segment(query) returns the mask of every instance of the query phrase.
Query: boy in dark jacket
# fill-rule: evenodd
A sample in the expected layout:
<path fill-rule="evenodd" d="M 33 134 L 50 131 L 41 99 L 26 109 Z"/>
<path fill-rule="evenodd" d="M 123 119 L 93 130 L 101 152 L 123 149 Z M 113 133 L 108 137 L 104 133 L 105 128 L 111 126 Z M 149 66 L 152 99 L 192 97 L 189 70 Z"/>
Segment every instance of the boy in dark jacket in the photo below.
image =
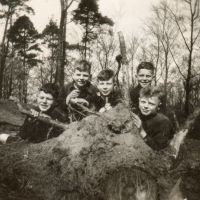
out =
<path fill-rule="evenodd" d="M 163 114 L 158 112 L 161 101 L 163 94 L 159 87 L 155 87 L 149 86 L 144 88 L 140 90 L 139 105 L 139 118 L 137 115 L 133 114 L 133 119 L 137 127 L 139 128 L 141 137 L 142 137 L 147 144 L 154 150 L 160 150 L 164 148 L 168 145 L 170 139 L 172 139 L 173 135 L 173 129 L 172 124 L 168 118 Z"/>
<path fill-rule="evenodd" d="M 10 142 L 19 140 L 20 138 L 35 143 L 41 142 L 50 138 L 56 137 L 62 133 L 63 129 L 56 127 L 53 125 L 48 124 L 38 119 L 37 116 L 40 116 L 55 120 L 57 120 L 61 122 L 65 122 L 67 118 L 64 112 L 63 112 L 57 108 L 57 102 L 56 102 L 58 95 L 58 87 L 53 84 L 49 83 L 44 85 L 39 89 L 39 92 L 37 98 L 37 105 L 34 109 L 30 109 L 33 116 L 27 116 L 17 136 L 8 136 L 6 141 L 3 142 L 6 143 L 10 143 Z"/>
<path fill-rule="evenodd" d="M 114 75 L 115 77 L 114 71 L 109 69 L 101 70 L 97 77 L 97 87 L 99 91 L 98 93 L 97 91 L 97 95 L 93 101 L 95 105 L 95 110 L 99 112 L 104 112 L 109 110 L 113 107 L 115 106 L 122 101 L 122 96 L 120 91 L 115 88 L 115 84 Z"/>
<path fill-rule="evenodd" d="M 146 87 L 150 85 L 153 79 L 154 75 L 154 67 L 152 63 L 150 62 L 142 62 L 138 65 L 137 70 L 137 74 L 136 76 L 138 84 L 136 87 L 131 86 L 130 91 L 131 109 L 132 107 L 133 112 L 134 112 L 138 113 L 139 109 L 138 110 L 139 102 L 139 97 L 140 91 L 141 89 Z"/>
<path fill-rule="evenodd" d="M 96 93 L 97 89 L 90 83 L 91 75 L 90 73 L 91 67 L 90 63 L 84 60 L 82 60 L 76 62 L 76 66 L 74 71 L 73 74 L 73 81 L 64 86 L 61 90 L 59 96 L 59 101 L 62 105 L 62 109 L 68 114 L 69 118 L 69 122 L 81 120 L 83 117 L 87 115 L 88 114 L 77 105 L 81 104 L 89 108 L 90 108 L 92 104 L 89 100 Z"/>

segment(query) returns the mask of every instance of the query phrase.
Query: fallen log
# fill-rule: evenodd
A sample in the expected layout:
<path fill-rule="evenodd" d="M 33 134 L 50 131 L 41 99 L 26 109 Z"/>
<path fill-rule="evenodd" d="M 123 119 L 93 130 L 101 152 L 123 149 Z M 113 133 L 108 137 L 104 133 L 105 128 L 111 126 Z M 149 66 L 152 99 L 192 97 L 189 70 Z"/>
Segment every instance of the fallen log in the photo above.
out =
<path fill-rule="evenodd" d="M 170 192 L 174 185 L 180 177 L 183 171 L 190 169 L 198 169 L 200 165 L 200 158 L 198 154 L 200 146 L 199 141 L 190 141 L 190 143 L 185 143 L 181 149 L 176 161 L 172 155 L 170 147 L 160 152 L 156 152 L 146 145 L 139 135 L 137 129 L 132 122 L 129 110 L 122 104 L 112 110 L 99 116 L 90 116 L 79 122 L 71 123 L 60 136 L 38 144 L 31 144 L 24 142 L 0 146 L 0 198 L 7 200 L 16 199 L 25 200 L 68 200 L 94 200 L 142 199 L 146 195 L 146 199 L 150 200 L 159 199 L 167 199 Z"/>

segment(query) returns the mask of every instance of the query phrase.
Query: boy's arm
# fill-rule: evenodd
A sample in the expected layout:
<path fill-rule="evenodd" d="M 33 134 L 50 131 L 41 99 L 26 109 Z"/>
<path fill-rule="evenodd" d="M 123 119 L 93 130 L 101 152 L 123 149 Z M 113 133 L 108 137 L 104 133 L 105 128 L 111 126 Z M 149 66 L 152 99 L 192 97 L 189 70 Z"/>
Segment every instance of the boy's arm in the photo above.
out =
<path fill-rule="evenodd" d="M 138 116 L 136 114 L 132 113 L 132 117 L 135 124 L 138 128 L 141 136 L 148 145 L 154 150 L 160 150 L 166 147 L 168 143 L 168 142 L 171 138 L 172 134 L 172 126 L 170 122 L 171 121 L 164 121 L 159 125 L 155 127 L 156 131 L 155 135 L 152 137 L 148 135 L 142 126 L 142 122 Z"/>
<path fill-rule="evenodd" d="M 34 119 L 31 118 L 27 116 L 23 124 L 20 128 L 20 130 L 18 134 L 22 139 L 27 139 L 29 136 L 29 131 L 31 130 L 31 126 L 30 123 L 32 123 Z"/>
<path fill-rule="evenodd" d="M 60 89 L 58 99 L 58 103 L 61 105 L 67 105 L 69 104 L 71 99 L 73 98 L 77 98 L 79 94 L 79 90 L 77 89 L 73 89 L 71 88 L 71 84 L 69 84 L 65 86 Z"/>
<path fill-rule="evenodd" d="M 118 103 L 122 103 L 123 97 L 122 91 L 119 89 L 117 91 L 116 89 L 115 103 L 115 105 L 114 106 L 118 104 Z"/>
<path fill-rule="evenodd" d="M 70 119 L 69 121 L 69 115 L 68 117 L 69 113 L 64 110 L 59 106 L 58 106 L 56 107 L 55 107 L 51 114 L 52 115 L 52 119 L 54 120 L 58 120 L 60 122 L 65 123 L 69 123 Z"/>
<path fill-rule="evenodd" d="M 78 97 L 80 93 L 81 92 L 77 89 L 76 89 L 72 91 L 66 96 L 66 105 L 67 105 L 72 102 L 73 104 L 73 100 L 77 98 L 78 98 Z M 75 103 L 77 103 L 76 101 Z"/>
<path fill-rule="evenodd" d="M 22 138 L 23 139 L 27 139 L 31 137 L 31 136 L 35 131 L 36 126 L 38 125 L 37 118 L 40 114 L 38 110 L 37 112 L 37 109 L 32 109 L 30 110 L 31 116 L 27 115 L 27 116 L 24 121 L 23 125 L 20 128 L 20 132 L 19 130 L 18 136 Z M 46 117 L 51 118 L 50 116 L 44 114 L 43 117 Z"/>
<path fill-rule="evenodd" d="M 169 140 L 171 139 L 172 127 L 170 122 L 166 121 L 167 122 L 164 122 L 157 127 L 154 128 L 158 129 L 156 131 L 157 133 L 152 137 L 146 134 L 147 135 L 143 137 L 144 141 L 154 150 L 160 150 L 166 147 L 167 147 Z"/>
<path fill-rule="evenodd" d="M 93 90 L 93 93 L 89 93 L 89 94 L 87 98 L 88 104 L 89 102 L 89 107 L 88 108 L 92 111 L 96 111 L 97 112 L 100 108 L 99 96 L 97 96 L 97 94 L 96 90 Z"/>

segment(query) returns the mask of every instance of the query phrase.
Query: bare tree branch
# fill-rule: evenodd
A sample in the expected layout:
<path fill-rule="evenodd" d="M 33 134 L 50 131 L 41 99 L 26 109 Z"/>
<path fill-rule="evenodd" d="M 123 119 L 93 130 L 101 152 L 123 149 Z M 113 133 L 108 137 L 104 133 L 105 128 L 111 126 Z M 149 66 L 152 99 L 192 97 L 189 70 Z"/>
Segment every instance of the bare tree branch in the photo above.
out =
<path fill-rule="evenodd" d="M 179 23 L 177 17 L 172 10 L 168 7 L 168 9 L 173 16 L 174 18 L 175 23 L 176 23 L 179 30 L 183 39 L 186 46 L 189 51 L 191 51 L 189 45 L 188 45 L 185 37 Z"/>
<path fill-rule="evenodd" d="M 199 7 L 199 0 L 197 0 L 195 1 L 194 10 L 194 20 L 197 20 L 199 17 L 200 8 Z"/>
<path fill-rule="evenodd" d="M 73 2 L 77 2 L 77 0 L 72 0 L 66 5 L 66 7 L 67 5 L 66 10 L 68 10 L 70 6 L 71 6 Z"/>
<path fill-rule="evenodd" d="M 186 78 L 184 74 L 182 73 L 180 68 L 174 57 L 173 52 L 172 52 L 170 47 L 169 46 L 169 50 L 174 62 L 177 67 L 178 70 L 182 77 L 186 80 Z"/>
<path fill-rule="evenodd" d="M 200 29 L 197 34 L 192 43 L 192 45 L 194 45 L 200 34 Z"/>

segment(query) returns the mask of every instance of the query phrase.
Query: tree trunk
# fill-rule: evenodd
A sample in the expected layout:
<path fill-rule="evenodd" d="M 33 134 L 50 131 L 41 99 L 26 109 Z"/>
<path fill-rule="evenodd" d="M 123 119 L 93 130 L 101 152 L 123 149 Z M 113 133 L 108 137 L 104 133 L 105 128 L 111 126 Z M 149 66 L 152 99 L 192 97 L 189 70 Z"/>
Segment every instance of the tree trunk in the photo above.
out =
<path fill-rule="evenodd" d="M 4 29 L 4 31 L 2 39 L 1 46 L 2 46 L 0 50 L 0 99 L 2 96 L 2 92 L 3 82 L 3 78 L 5 66 L 5 63 L 7 55 L 8 44 L 8 42 L 6 47 L 5 43 L 6 37 L 8 27 L 8 23 L 10 18 L 9 12 L 10 13 L 11 8 L 9 6 L 7 13 L 8 13 L 6 17 L 6 21 Z"/>
<path fill-rule="evenodd" d="M 23 90 L 22 92 L 23 88 L 23 83 L 22 79 L 20 79 L 18 85 L 18 94 L 20 102 L 23 102 Z"/>
<path fill-rule="evenodd" d="M 155 83 L 156 86 L 157 84 L 157 77 L 158 65 L 160 57 L 160 39 L 157 37 L 156 36 L 157 42 L 157 57 L 155 67 L 155 71 L 154 75 L 155 73 L 155 79 L 154 77 Z"/>
<path fill-rule="evenodd" d="M 134 199 L 135 195 L 144 195 L 145 190 L 147 194 L 146 200 L 156 200 L 158 192 L 162 200 L 167 199 L 169 192 L 181 175 L 183 170 L 199 169 L 200 165 L 199 153 L 200 149 L 200 141 L 190 141 L 184 145 L 177 160 L 173 160 L 169 148 L 159 153 L 152 150 L 148 147 L 140 137 L 136 128 L 133 124 L 131 119 L 129 110 L 122 105 L 119 106 L 105 114 L 98 116 L 90 116 L 79 122 L 72 123 L 63 134 L 56 138 L 37 144 L 29 144 L 25 142 L 4 145 L 0 147 L 0 186 L 0 195 L 3 199 L 38 200 L 63 200 L 67 199 L 74 200 L 121 200 Z"/>
<path fill-rule="evenodd" d="M 51 55 L 50 66 L 51 64 L 50 69 L 50 81 L 48 82 L 53 83 L 54 81 L 53 80 L 54 70 L 55 64 L 54 55 L 54 51 L 52 46 L 51 51 Z"/>
<path fill-rule="evenodd" d="M 165 72 L 164 87 L 164 101 L 162 102 L 163 104 L 162 108 L 164 113 L 166 112 L 167 103 L 168 89 L 167 85 L 168 83 L 168 75 L 169 71 L 168 60 L 168 55 L 169 51 L 168 50 L 168 46 L 165 53 Z"/>
<path fill-rule="evenodd" d="M 61 87 L 64 85 L 64 71 L 66 55 L 66 31 L 67 13 L 67 9 L 68 1 L 61 3 L 61 12 L 60 27 L 59 44 L 58 54 L 57 59 L 56 76 L 55 82 Z"/>
<path fill-rule="evenodd" d="M 191 77 L 192 63 L 192 59 L 194 44 L 195 43 L 194 36 L 194 30 L 195 16 L 195 11 L 194 12 L 194 13 L 191 13 L 191 18 L 190 25 L 191 29 L 190 36 L 190 42 L 188 50 L 189 51 L 188 60 L 188 67 L 186 80 L 185 89 L 186 94 L 185 103 L 185 114 L 187 117 L 190 113 L 190 100 L 191 84 Z M 197 10 L 199 16 L 199 4 L 195 2 L 195 9 L 196 11 Z M 189 5 L 192 5 L 192 1 L 190 2 L 191 4 Z"/>
<path fill-rule="evenodd" d="M 2 94 L 3 84 L 4 70 L 5 66 L 3 66 L 0 64 L 1 65 L 0 72 L 0 98 L 2 98 Z M 2 63 L 4 63 L 6 62 L 2 60 L 6 58 L 4 57 L 2 57 L 0 61 Z M 2 61 L 3 61 L 4 62 L 2 62 Z"/>
<path fill-rule="evenodd" d="M 8 97 L 12 95 L 13 79 L 13 60 L 10 67 L 9 83 L 9 88 L 8 93 Z"/>
<path fill-rule="evenodd" d="M 186 116 L 188 116 L 190 112 L 190 95 L 191 89 L 190 91 L 191 87 L 190 83 L 191 79 L 191 71 L 192 65 L 191 67 L 192 63 L 192 52 L 191 50 L 189 54 L 188 65 L 188 69 L 186 81 L 185 86 L 186 97 L 185 98 L 185 112 Z"/>
<path fill-rule="evenodd" d="M 87 60 L 87 50 L 88 36 L 89 32 L 88 31 L 89 27 L 88 26 L 89 20 L 89 16 L 87 16 L 87 20 L 85 30 L 85 35 L 84 48 L 84 59 Z"/>
<path fill-rule="evenodd" d="M 8 50 L 8 42 L 6 46 L 4 45 L 2 45 L 2 55 L 0 59 L 0 99 L 2 96 L 3 82 L 4 73 L 6 61 Z"/>
<path fill-rule="evenodd" d="M 2 96 L 3 82 L 4 72 L 6 65 L 5 67 L 6 61 L 6 60 L 8 52 L 9 45 L 9 41 L 8 40 L 6 46 L 4 45 L 1 47 L 3 48 L 2 53 L 2 57 L 0 59 L 0 99 Z"/>
<path fill-rule="evenodd" d="M 22 81 L 23 79 L 22 90 L 22 100 L 25 104 L 26 102 L 26 97 L 27 83 L 26 84 L 27 80 L 26 82 L 27 77 L 26 70 L 26 58 L 24 57 L 23 60 L 23 77 Z M 24 55 L 25 55 L 26 50 L 24 48 Z"/>

